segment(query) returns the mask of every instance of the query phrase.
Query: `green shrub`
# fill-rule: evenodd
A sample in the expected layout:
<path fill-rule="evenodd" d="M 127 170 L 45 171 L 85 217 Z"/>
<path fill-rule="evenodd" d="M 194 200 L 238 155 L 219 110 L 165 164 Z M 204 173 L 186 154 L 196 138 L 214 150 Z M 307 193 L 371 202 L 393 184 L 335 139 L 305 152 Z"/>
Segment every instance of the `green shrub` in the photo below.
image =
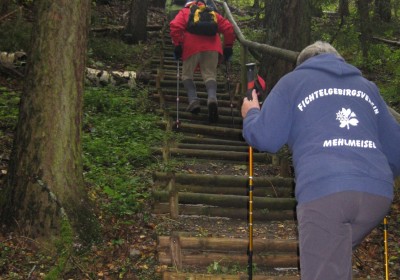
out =
<path fill-rule="evenodd" d="M 143 202 L 150 194 L 147 190 L 149 176 L 145 176 L 143 170 L 155 163 L 155 159 L 152 155 L 151 147 L 162 140 L 164 133 L 155 125 L 158 119 L 154 114 L 146 113 L 143 107 L 143 99 L 147 100 L 147 94 L 136 89 L 133 93 L 128 89 L 108 88 L 91 88 L 85 92 L 85 103 L 84 110 L 85 114 L 84 123 L 83 150 L 85 175 L 86 181 L 95 187 L 107 197 L 104 206 L 117 215 L 125 215 L 134 213 L 140 210 Z"/>

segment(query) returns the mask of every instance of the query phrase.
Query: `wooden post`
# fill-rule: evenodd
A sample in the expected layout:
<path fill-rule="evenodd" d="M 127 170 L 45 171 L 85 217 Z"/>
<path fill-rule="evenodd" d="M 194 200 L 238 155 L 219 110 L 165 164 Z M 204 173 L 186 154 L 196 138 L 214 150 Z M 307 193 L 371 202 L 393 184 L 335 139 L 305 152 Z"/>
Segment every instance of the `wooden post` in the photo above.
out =
<path fill-rule="evenodd" d="M 160 97 L 160 106 L 164 114 L 164 118 L 166 122 L 166 137 L 164 141 L 164 146 L 162 150 L 162 154 L 164 163 L 167 164 L 169 163 L 171 154 L 171 140 L 170 136 L 172 132 L 172 121 L 169 115 L 168 111 L 165 107 L 165 98 L 160 84 L 162 77 L 160 74 L 160 72 L 164 71 L 159 69 L 157 75 L 156 81 L 157 91 Z M 175 179 L 175 175 L 172 171 L 169 175 L 171 179 L 169 181 L 167 186 L 167 190 L 169 195 L 170 215 L 171 219 L 178 219 L 179 215 L 179 203 L 178 192 L 176 186 Z"/>
<path fill-rule="evenodd" d="M 286 156 L 282 156 L 280 159 L 280 170 L 279 175 L 283 177 L 291 177 L 291 173 L 290 169 L 289 160 Z"/>
<path fill-rule="evenodd" d="M 160 109 L 164 110 L 165 112 L 165 97 L 161 87 L 162 74 L 163 70 L 159 68 L 157 69 L 156 84 L 156 89 L 159 96 L 160 102 Z M 165 113 L 164 116 L 165 118 Z"/>
<path fill-rule="evenodd" d="M 179 233 L 175 232 L 174 231 L 171 235 L 170 240 L 170 244 L 171 260 L 172 264 L 179 270 L 182 270 L 182 256 L 181 249 L 180 238 Z"/>
<path fill-rule="evenodd" d="M 173 172 L 171 175 L 171 179 L 170 179 L 167 187 L 169 195 L 169 201 L 170 211 L 170 215 L 171 219 L 175 219 L 175 220 L 179 218 L 179 200 L 177 188 L 176 186 L 175 175 Z"/>

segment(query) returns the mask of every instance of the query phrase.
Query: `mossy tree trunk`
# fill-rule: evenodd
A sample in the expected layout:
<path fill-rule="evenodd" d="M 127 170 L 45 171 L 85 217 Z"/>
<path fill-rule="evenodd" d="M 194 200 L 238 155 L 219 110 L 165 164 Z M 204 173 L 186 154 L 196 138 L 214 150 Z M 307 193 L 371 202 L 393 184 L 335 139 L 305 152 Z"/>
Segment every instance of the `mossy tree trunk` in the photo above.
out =
<path fill-rule="evenodd" d="M 34 2 L 36 15 L 27 69 L 25 84 L 21 99 L 19 116 L 6 186 L 0 195 L 0 221 L 11 229 L 17 228 L 33 237 L 53 237 L 59 234 L 61 221 L 67 219 L 79 235 L 88 240 L 96 235 L 93 216 L 90 210 L 83 182 L 81 136 L 84 78 L 87 37 L 91 0 L 39 0 Z"/>

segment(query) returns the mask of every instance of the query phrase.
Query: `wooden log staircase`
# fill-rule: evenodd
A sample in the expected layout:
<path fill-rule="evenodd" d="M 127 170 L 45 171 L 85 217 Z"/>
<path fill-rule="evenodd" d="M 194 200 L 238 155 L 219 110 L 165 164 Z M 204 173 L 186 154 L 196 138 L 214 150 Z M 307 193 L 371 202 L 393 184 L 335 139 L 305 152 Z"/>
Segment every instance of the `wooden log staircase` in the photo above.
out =
<path fill-rule="evenodd" d="M 219 121 L 213 125 L 208 123 L 207 95 L 200 74 L 195 74 L 195 81 L 202 108 L 199 115 L 193 115 L 185 111 L 187 100 L 182 83 L 177 84 L 178 63 L 173 57 L 173 48 L 168 30 L 164 30 L 160 44 L 160 56 L 153 59 L 153 73 L 157 78 L 151 82 L 153 99 L 157 106 L 156 112 L 164 117 L 160 125 L 164 127 L 168 136 L 163 147 L 154 147 L 154 154 L 162 156 L 166 164 L 173 163 L 166 172 L 155 172 L 153 194 L 155 202 L 153 213 L 185 225 L 202 221 L 199 227 L 181 226 L 176 230 L 158 236 L 158 261 L 167 268 L 163 275 L 163 280 L 174 279 L 247 279 L 248 247 L 248 169 L 248 147 L 242 137 L 242 119 L 240 115 L 240 95 L 237 82 L 228 86 L 225 65 L 221 63 L 217 80 L 217 89 Z M 260 173 L 254 178 L 255 189 L 253 193 L 254 198 L 253 215 L 255 231 L 253 253 L 254 279 L 298 279 L 298 253 L 294 217 L 295 201 L 293 197 L 293 179 L 278 176 L 279 170 L 274 164 L 276 156 L 254 151 L 253 160 Z M 274 235 L 275 228 L 284 230 L 287 226 L 292 232 L 290 239 L 268 238 L 268 234 L 258 234 L 270 231 L 270 236 Z M 232 228 L 223 233 L 219 232 L 216 224 L 221 228 Z M 263 174 L 265 170 L 270 173 Z"/>
<path fill-rule="evenodd" d="M 172 229 L 165 230 L 158 234 L 158 262 L 165 267 L 162 280 L 248 279 L 248 252 L 249 238 L 248 215 L 248 147 L 242 137 L 242 119 L 240 115 L 240 102 L 242 98 L 239 83 L 232 83 L 228 86 L 225 65 L 221 65 L 217 79 L 218 85 L 217 93 L 218 101 L 219 121 L 213 125 L 208 123 L 207 95 L 200 74 L 195 74 L 195 81 L 202 108 L 200 115 L 193 115 L 185 111 L 187 100 L 183 85 L 177 78 L 178 68 L 182 66 L 173 57 L 173 46 L 166 26 L 161 34 L 159 57 L 155 57 L 152 62 L 152 72 L 156 78 L 150 82 L 151 95 L 157 107 L 156 112 L 164 118 L 159 125 L 165 129 L 166 140 L 163 147 L 154 147 L 154 154 L 161 157 L 165 164 L 165 170 L 154 173 L 154 184 L 153 191 L 154 203 L 153 214 L 178 225 Z M 253 157 L 255 170 L 253 198 L 253 280 L 295 280 L 300 279 L 297 235 L 295 218 L 294 179 L 288 175 L 287 164 L 280 166 L 281 159 L 276 155 L 254 151 Z"/>

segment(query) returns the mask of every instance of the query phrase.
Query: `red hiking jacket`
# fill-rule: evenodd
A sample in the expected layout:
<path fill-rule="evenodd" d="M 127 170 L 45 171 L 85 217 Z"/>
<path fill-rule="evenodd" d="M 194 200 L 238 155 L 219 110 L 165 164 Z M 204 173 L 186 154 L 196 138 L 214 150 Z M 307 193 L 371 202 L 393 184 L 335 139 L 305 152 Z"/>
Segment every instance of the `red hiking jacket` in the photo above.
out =
<path fill-rule="evenodd" d="M 224 47 L 232 47 L 235 40 L 235 35 L 233 27 L 231 23 L 217 12 L 218 30 L 218 34 L 214 36 L 206 36 L 189 33 L 186 29 L 190 12 L 190 8 L 191 3 L 187 3 L 184 8 L 181 9 L 176 16 L 170 23 L 170 33 L 174 46 L 181 44 L 183 49 L 182 60 L 184 60 L 196 53 L 206 51 L 216 51 L 223 55 L 222 45 L 221 40 L 219 35 L 222 34 L 224 37 Z M 201 2 L 199 5 L 203 5 Z"/>

